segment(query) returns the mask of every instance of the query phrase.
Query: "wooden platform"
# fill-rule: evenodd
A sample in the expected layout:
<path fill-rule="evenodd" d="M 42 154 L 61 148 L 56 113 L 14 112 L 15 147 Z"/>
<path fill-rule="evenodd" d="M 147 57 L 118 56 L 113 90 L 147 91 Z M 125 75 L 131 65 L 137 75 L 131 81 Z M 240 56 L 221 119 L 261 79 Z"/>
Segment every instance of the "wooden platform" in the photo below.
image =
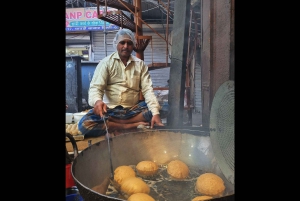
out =
<path fill-rule="evenodd" d="M 84 136 L 82 135 L 76 135 L 72 137 L 77 141 L 82 140 L 84 140 Z M 71 140 L 67 137 L 66 136 L 66 141 L 70 141 Z"/>
<path fill-rule="evenodd" d="M 79 152 L 87 148 L 88 146 L 88 141 L 91 140 L 91 144 L 94 144 L 100 141 L 102 141 L 106 139 L 105 136 L 100 136 L 98 137 L 83 137 L 83 139 L 81 140 L 76 140 L 76 144 Z M 110 137 L 113 137 L 124 134 L 124 133 L 137 131 L 137 129 L 126 129 L 128 130 L 123 130 L 115 131 L 111 133 L 110 132 Z M 68 152 L 73 153 L 73 146 L 71 142 L 66 140 L 66 147 Z"/>
<path fill-rule="evenodd" d="M 105 140 L 105 136 L 99 136 L 101 137 L 96 137 L 86 138 L 82 140 L 78 141 L 76 141 L 77 147 L 79 152 L 80 151 L 81 151 L 88 147 L 88 141 L 91 140 L 91 144 L 93 144 L 103 140 Z M 70 141 L 66 141 L 66 148 L 69 153 L 73 153 L 74 151 L 72 143 Z"/>

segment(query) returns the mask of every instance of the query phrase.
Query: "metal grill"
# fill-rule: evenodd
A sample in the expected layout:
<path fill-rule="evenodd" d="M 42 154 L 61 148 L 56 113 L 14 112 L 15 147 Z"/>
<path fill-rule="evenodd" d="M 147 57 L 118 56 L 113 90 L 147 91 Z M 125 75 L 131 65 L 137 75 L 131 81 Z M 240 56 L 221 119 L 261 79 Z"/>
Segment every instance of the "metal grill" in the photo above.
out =
<path fill-rule="evenodd" d="M 217 91 L 215 96 L 213 100 L 210 117 L 210 130 L 211 142 L 218 165 L 226 177 L 230 182 L 234 184 L 234 131 L 234 81 L 227 81 L 221 85 Z"/>
<path fill-rule="evenodd" d="M 234 115 L 233 117 L 234 111 L 233 104 L 231 104 L 234 98 L 234 92 L 230 92 L 226 94 L 225 95 L 221 101 L 220 105 L 217 116 L 218 114 L 217 128 L 219 135 L 217 135 L 218 140 L 220 143 L 220 148 L 224 156 L 226 156 L 225 159 L 227 163 L 233 171 L 234 169 L 234 157 L 233 153 L 234 149 L 234 135 L 232 135 L 234 132 Z"/>

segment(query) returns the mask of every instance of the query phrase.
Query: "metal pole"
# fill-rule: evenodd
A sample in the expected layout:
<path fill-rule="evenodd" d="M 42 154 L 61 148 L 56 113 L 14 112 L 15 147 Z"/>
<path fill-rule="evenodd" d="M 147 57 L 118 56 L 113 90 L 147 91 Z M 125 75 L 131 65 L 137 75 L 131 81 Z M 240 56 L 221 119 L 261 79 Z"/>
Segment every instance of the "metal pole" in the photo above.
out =
<path fill-rule="evenodd" d="M 104 46 L 105 52 L 105 56 L 107 56 L 107 48 L 106 35 L 107 34 L 106 31 L 106 21 L 104 21 Z"/>
<path fill-rule="evenodd" d="M 138 13 L 136 10 L 135 13 L 135 20 L 134 20 L 137 26 L 138 26 L 142 29 L 141 30 L 140 32 L 139 29 L 136 28 L 136 32 L 137 36 L 142 36 L 143 34 L 142 27 L 142 23 L 141 19 L 142 17 L 141 4 L 141 0 L 135 0 L 135 6 L 140 9 L 139 10 Z M 139 59 L 144 60 L 144 51 L 140 51 L 136 52 L 136 55 Z M 143 39 L 138 39 L 141 40 Z"/>
<path fill-rule="evenodd" d="M 106 34 L 107 34 L 106 31 L 106 21 L 104 21 L 104 42 L 105 56 L 107 56 L 107 47 Z M 104 16 L 105 18 L 107 14 L 107 1 L 105 0 Z"/>

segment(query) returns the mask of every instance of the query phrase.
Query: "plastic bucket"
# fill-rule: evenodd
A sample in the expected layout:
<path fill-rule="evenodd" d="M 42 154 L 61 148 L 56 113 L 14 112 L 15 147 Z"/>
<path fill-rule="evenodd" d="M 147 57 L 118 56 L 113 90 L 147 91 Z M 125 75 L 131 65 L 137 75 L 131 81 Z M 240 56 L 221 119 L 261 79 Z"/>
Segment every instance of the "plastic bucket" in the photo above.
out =
<path fill-rule="evenodd" d="M 66 195 L 66 201 L 83 201 L 83 199 L 80 194 L 69 194 L 71 195 Z"/>
<path fill-rule="evenodd" d="M 75 186 L 75 182 L 71 174 L 71 164 L 67 164 L 66 167 L 66 188 L 70 188 L 74 186 Z"/>
<path fill-rule="evenodd" d="M 65 119 L 66 123 L 72 123 L 73 119 L 73 113 L 66 113 L 66 115 Z"/>

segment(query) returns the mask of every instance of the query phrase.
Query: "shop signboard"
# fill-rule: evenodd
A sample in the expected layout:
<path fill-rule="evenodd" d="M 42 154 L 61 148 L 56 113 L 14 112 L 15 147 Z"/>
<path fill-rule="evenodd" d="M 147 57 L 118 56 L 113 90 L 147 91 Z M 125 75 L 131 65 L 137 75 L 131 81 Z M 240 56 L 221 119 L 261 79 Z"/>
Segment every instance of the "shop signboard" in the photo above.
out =
<path fill-rule="evenodd" d="M 106 22 L 103 20 L 98 19 L 97 14 L 97 7 L 86 7 L 84 8 L 66 8 L 66 32 L 88 31 L 100 31 L 104 30 L 104 25 L 106 30 L 118 30 L 119 26 L 113 24 L 108 22 Z M 114 12 L 112 11 L 117 11 L 117 9 L 113 8 L 107 7 L 107 13 Z M 99 9 L 101 15 L 104 13 L 104 7 Z"/>

